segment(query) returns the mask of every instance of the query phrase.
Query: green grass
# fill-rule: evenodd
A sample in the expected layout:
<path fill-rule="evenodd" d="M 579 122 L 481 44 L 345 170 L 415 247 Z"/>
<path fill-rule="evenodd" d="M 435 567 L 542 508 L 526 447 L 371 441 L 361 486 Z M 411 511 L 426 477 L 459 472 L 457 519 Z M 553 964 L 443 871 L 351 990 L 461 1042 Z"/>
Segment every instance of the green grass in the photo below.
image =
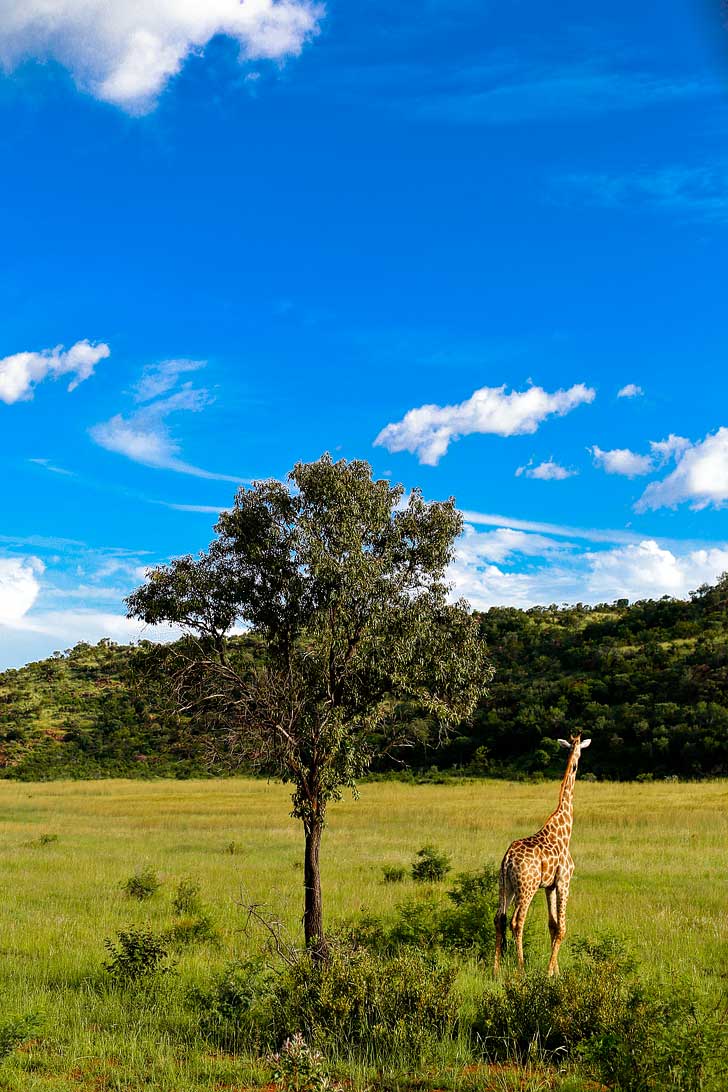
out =
<path fill-rule="evenodd" d="M 288 791 L 278 784 L 240 780 L 149 783 L 120 781 L 32 784 L 0 782 L 0 1020 L 40 1012 L 43 1026 L 38 1038 L 0 1062 L 0 1089 L 15 1092 L 116 1092 L 239 1089 L 263 1083 L 268 1073 L 260 1064 L 219 1053 L 199 1038 L 184 993 L 233 958 L 257 950 L 263 938 L 245 931 L 242 904 L 264 903 L 299 940 L 302 902 L 301 831 L 291 818 Z M 725 875 L 728 838 L 728 786 L 723 782 L 696 784 L 624 784 L 579 782 L 572 850 L 576 864 L 561 966 L 568 966 L 572 937 L 612 932 L 626 938 L 645 975 L 663 982 L 684 979 L 705 1003 L 719 997 L 727 969 Z M 483 781 L 440 786 L 387 783 L 364 784 L 359 802 L 348 800 L 332 808 L 322 851 L 325 907 L 328 922 L 365 913 L 387 914 L 422 885 L 383 883 L 382 865 L 409 865 L 416 851 L 428 841 L 451 854 L 454 872 L 498 862 L 511 839 L 535 831 L 556 803 L 557 785 Z M 109 991 L 102 970 L 105 938 L 133 922 L 161 929 L 173 922 L 171 902 L 176 884 L 185 877 L 196 878 L 220 936 L 219 942 L 180 951 L 176 972 L 157 993 Z M 455 1051 L 432 1087 L 507 1088 L 517 1077 L 504 1071 L 477 1078 L 464 1069 Z M 120 885 L 137 870 L 151 867 L 164 883 L 153 897 L 141 903 L 125 895 Z M 545 899 L 539 895 L 531 911 L 541 943 L 532 946 L 532 961 L 547 959 Z M 469 962 L 460 979 L 465 1003 L 491 971 Z M 525 1087 L 548 1087 L 536 1074 Z M 366 1084 L 366 1075 L 352 1072 L 356 1084 Z"/>

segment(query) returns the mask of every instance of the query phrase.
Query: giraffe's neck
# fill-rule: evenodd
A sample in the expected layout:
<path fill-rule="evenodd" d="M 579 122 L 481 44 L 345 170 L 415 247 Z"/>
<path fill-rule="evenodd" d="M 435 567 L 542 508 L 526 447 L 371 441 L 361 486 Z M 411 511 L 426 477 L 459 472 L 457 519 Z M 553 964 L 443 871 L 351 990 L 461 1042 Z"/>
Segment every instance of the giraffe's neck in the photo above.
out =
<path fill-rule="evenodd" d="M 569 755 L 565 773 L 561 784 L 558 805 L 549 820 L 549 824 L 557 825 L 566 833 L 567 845 L 571 835 L 573 820 L 573 793 L 578 764 L 578 755 L 572 750 Z"/>

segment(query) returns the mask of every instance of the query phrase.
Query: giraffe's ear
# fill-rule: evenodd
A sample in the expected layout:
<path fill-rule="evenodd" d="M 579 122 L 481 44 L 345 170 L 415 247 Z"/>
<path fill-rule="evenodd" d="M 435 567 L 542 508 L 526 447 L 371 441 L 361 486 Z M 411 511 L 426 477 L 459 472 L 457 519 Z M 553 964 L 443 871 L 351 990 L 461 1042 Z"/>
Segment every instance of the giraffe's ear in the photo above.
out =
<path fill-rule="evenodd" d="M 572 749 L 571 748 L 571 744 L 564 739 L 559 738 L 557 742 L 558 742 L 560 746 L 568 750 Z"/>
<path fill-rule="evenodd" d="M 581 749 L 583 749 L 591 745 L 591 738 L 589 738 L 584 740 L 581 743 Z"/>

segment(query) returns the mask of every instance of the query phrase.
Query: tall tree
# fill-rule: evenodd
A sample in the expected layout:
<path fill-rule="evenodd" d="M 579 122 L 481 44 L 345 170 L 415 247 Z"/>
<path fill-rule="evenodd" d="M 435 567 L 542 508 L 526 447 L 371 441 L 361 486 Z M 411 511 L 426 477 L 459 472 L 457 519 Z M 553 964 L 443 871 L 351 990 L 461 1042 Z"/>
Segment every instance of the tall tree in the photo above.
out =
<path fill-rule="evenodd" d="M 269 480 L 238 491 L 233 509 L 220 516 L 213 544 L 197 557 L 187 556 L 149 571 L 145 584 L 127 599 L 129 615 L 151 623 L 179 623 L 190 635 L 167 654 L 177 707 L 198 719 L 219 740 L 228 759 L 260 765 L 292 785 L 293 815 L 302 822 L 305 836 L 305 939 L 316 958 L 326 955 L 319 858 L 327 805 L 366 770 L 375 754 L 410 744 L 414 711 L 423 712 L 443 730 L 469 716 L 493 675 L 485 646 L 466 602 L 449 603 L 445 574 L 462 521 L 453 501 L 426 503 L 418 490 L 405 499 L 403 487 L 373 478 L 368 462 L 334 462 L 327 454 L 314 463 L 298 463 L 288 476 L 288 485 Z M 259 642 L 260 657 L 241 656 L 227 636 L 234 625 L 248 626 Z"/>

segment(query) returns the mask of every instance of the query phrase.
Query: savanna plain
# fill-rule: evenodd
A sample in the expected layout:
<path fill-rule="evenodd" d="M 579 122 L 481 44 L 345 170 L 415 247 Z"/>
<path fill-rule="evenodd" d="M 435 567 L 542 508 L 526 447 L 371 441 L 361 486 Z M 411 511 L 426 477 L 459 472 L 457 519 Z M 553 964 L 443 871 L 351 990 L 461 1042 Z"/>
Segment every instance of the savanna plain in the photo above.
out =
<path fill-rule="evenodd" d="M 302 834 L 290 815 L 289 791 L 278 783 L 238 778 L 206 781 L 0 783 L 2 898 L 0 902 L 0 966 L 3 1027 L 30 1016 L 27 1035 L 0 1063 L 0 1089 L 10 1092 L 100 1092 L 141 1089 L 162 1092 L 259 1088 L 271 1083 L 273 1070 L 264 1050 L 235 1050 L 209 1035 L 199 1001 L 226 969 L 260 954 L 270 937 L 264 925 L 248 919 L 246 908 L 255 903 L 264 917 L 281 921 L 292 944 L 302 944 Z M 725 782 L 621 784 L 578 781 L 571 852 L 577 864 L 568 911 L 568 932 L 561 954 L 562 978 L 574 967 L 581 944 L 614 939 L 633 957 L 637 979 L 646 993 L 671 989 L 677 981 L 703 1014 L 718 1012 L 728 979 L 726 876 L 728 836 L 728 786 Z M 401 904 L 440 898 L 447 884 L 415 884 L 408 870 L 418 850 L 428 843 L 450 855 L 453 875 L 496 867 L 510 840 L 536 831 L 557 802 L 558 784 L 475 780 L 440 784 L 365 782 L 359 798 L 332 805 L 321 854 L 327 924 L 394 920 Z M 556 1055 L 496 1063 L 479 1053 L 477 1041 L 455 1028 L 446 1044 L 419 1060 L 386 1066 L 331 1050 L 327 1063 L 333 1080 L 353 1088 L 594 1089 L 611 1085 L 587 1080 Z M 176 920 L 172 900 L 183 880 L 197 890 L 210 928 L 182 944 L 168 943 L 170 970 L 137 984 L 121 984 L 104 968 L 119 932 L 134 925 L 168 938 Z M 519 977 L 510 955 L 500 984 L 494 984 L 489 959 L 460 950 L 453 987 L 460 1013 L 475 1014 L 483 999 Z M 545 901 L 541 893 L 531 907 L 527 964 L 541 973 L 549 956 Z M 161 884 L 147 899 L 135 899 L 122 888 L 130 876 L 154 872 Z M 383 868 L 406 870 L 399 882 L 385 882 Z M 664 1087 L 683 1087 L 678 1076 Z"/>

